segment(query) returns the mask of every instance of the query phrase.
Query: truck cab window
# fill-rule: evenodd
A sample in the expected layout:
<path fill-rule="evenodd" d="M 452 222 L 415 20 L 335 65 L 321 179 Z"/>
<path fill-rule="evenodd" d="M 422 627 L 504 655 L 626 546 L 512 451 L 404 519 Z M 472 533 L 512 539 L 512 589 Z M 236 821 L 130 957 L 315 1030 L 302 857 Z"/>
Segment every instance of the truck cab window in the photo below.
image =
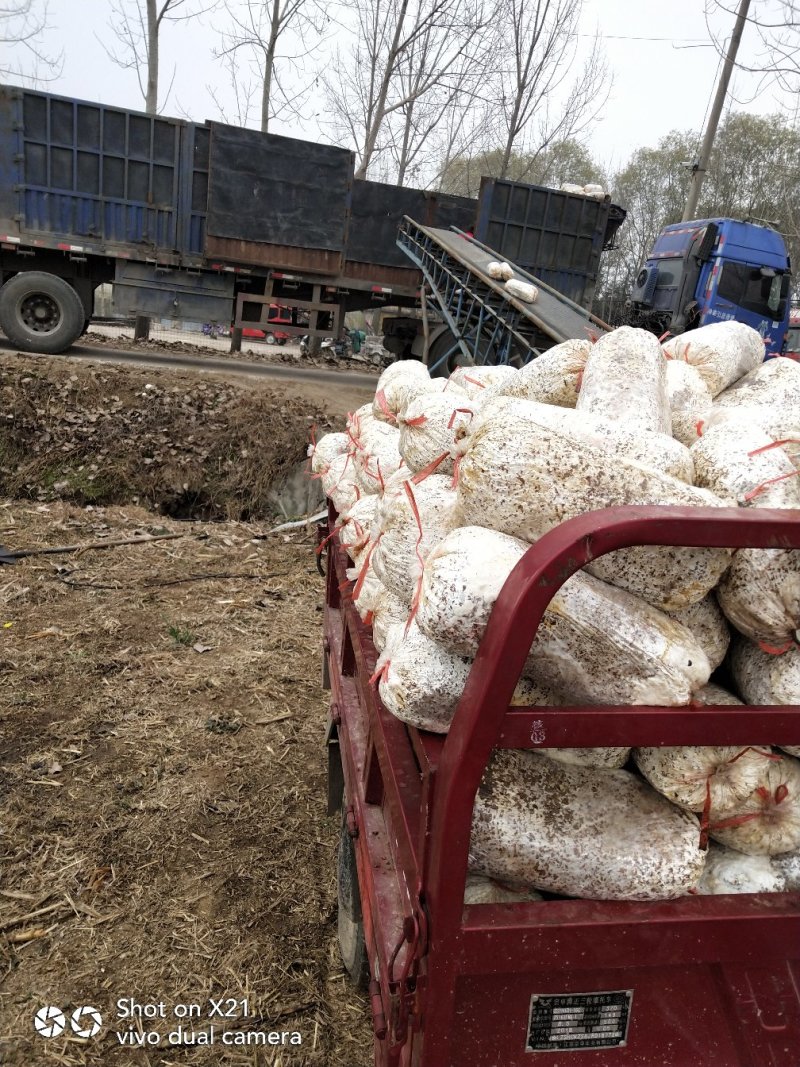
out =
<path fill-rule="evenodd" d="M 718 289 L 718 296 L 754 313 L 773 320 L 782 317 L 785 309 L 784 302 L 788 293 L 789 276 L 777 273 L 772 276 L 764 276 L 759 268 L 731 261 L 724 261 Z"/>

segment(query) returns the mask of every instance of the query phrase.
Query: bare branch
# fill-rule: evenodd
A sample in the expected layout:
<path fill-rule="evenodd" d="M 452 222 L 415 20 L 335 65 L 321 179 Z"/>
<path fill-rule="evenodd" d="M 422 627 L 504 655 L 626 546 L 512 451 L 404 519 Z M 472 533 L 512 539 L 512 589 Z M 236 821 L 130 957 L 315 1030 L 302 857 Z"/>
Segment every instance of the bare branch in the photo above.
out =
<path fill-rule="evenodd" d="M 41 40 L 50 28 L 47 0 L 7 0 L 0 8 L 0 43 L 15 46 L 19 62 L 11 63 L 0 58 L 0 76 L 14 78 L 34 85 L 55 80 L 60 76 L 63 69 L 63 51 L 51 54 L 42 47 Z"/>

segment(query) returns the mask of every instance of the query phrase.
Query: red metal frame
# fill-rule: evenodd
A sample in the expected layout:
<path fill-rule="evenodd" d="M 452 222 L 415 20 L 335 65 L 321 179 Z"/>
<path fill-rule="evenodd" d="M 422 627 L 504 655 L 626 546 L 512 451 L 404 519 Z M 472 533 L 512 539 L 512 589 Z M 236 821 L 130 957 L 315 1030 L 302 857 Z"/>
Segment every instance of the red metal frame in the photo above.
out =
<path fill-rule="evenodd" d="M 508 705 L 545 609 L 561 585 L 588 561 L 619 548 L 638 545 L 800 548 L 800 512 L 652 507 L 624 507 L 586 514 L 547 533 L 520 560 L 497 601 L 447 738 L 409 728 L 388 713 L 368 683 L 377 659 L 370 632 L 355 612 L 346 578 L 347 557 L 335 537 L 330 547 L 325 629 L 346 790 L 352 811 L 365 931 L 373 979 L 373 1014 L 388 1021 L 374 1045 L 377 1067 L 570 1067 L 800 1067 L 800 893 L 683 898 L 653 903 L 560 899 L 528 904 L 463 906 L 472 810 L 479 783 L 493 749 L 607 745 L 800 743 L 800 707 L 568 707 L 509 709 Z M 525 1052 L 530 996 L 633 989 L 634 995 L 627 1045 L 604 1050 Z"/>

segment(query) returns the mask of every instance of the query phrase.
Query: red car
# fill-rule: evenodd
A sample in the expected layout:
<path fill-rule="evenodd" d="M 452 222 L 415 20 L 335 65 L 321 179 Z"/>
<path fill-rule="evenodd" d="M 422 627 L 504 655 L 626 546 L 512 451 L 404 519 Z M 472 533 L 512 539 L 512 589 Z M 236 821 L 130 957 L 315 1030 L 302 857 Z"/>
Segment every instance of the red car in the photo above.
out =
<path fill-rule="evenodd" d="M 251 327 L 242 328 L 242 337 L 256 340 L 264 340 L 268 344 L 285 344 L 290 338 L 289 334 L 279 330 L 271 330 L 265 331 L 259 328 Z M 269 323 L 275 323 L 281 325 L 292 325 L 291 313 L 290 309 L 271 304 L 268 316 Z"/>

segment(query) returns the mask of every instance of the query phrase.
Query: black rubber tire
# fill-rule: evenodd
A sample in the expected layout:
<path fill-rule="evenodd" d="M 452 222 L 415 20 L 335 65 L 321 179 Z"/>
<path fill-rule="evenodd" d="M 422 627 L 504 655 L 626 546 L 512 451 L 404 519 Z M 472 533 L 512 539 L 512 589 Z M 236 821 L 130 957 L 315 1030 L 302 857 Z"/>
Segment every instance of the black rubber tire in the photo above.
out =
<path fill-rule="evenodd" d="M 338 909 L 337 928 L 338 940 L 343 963 L 351 981 L 359 988 L 365 990 L 369 983 L 369 964 L 364 932 L 354 844 L 348 831 L 344 814 L 347 802 L 343 802 L 343 813 L 337 857 L 337 891 Z"/>
<path fill-rule="evenodd" d="M 0 290 L 0 326 L 8 339 L 17 347 L 25 351 L 52 354 L 61 353 L 70 347 L 82 333 L 86 319 L 85 310 L 78 294 L 63 278 L 45 272 L 31 271 L 17 274 L 6 282 Z M 30 318 L 35 318 L 38 309 L 47 314 L 41 319 L 41 329 L 30 326 Z"/>

